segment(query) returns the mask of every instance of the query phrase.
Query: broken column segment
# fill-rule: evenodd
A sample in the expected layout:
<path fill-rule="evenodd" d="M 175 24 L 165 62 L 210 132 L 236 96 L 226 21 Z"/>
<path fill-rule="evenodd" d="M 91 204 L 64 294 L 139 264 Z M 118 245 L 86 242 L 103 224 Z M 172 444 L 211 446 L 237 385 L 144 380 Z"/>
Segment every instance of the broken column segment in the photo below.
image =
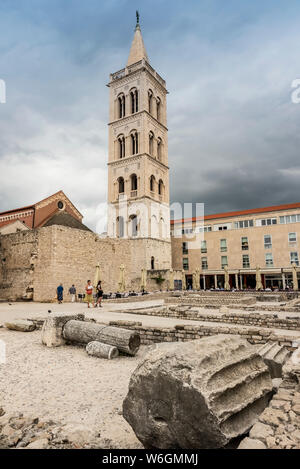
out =
<path fill-rule="evenodd" d="M 93 341 L 97 341 L 106 344 L 117 347 L 119 351 L 134 356 L 140 348 L 140 335 L 136 332 L 131 330 L 113 327 L 94 323 L 71 320 L 66 323 L 63 330 L 63 336 L 66 341 L 83 344 L 87 344 Z"/>
<path fill-rule="evenodd" d="M 43 325 L 42 332 L 42 344 L 43 344 L 49 347 L 57 347 L 65 344 L 65 341 L 63 337 L 63 328 L 68 321 L 73 320 L 84 321 L 84 314 L 60 313 L 50 313 L 45 321 Z"/>
<path fill-rule="evenodd" d="M 128 394 L 123 403 L 123 416 L 132 427 L 136 435 L 146 448 L 173 449 L 179 448 L 186 449 L 221 448 L 233 439 L 246 433 L 256 421 L 266 406 L 272 390 L 272 382 L 268 369 L 254 347 L 238 336 L 217 335 L 203 339 L 181 343 L 158 344 L 151 350 L 133 373 L 130 381 Z"/>
<path fill-rule="evenodd" d="M 268 342 L 262 346 L 258 348 L 258 353 L 262 358 L 264 362 L 268 367 L 272 378 L 282 378 L 282 368 L 292 353 L 285 347 L 273 342 Z"/>
<path fill-rule="evenodd" d="M 119 353 L 118 349 L 116 347 L 96 341 L 92 341 L 87 345 L 86 350 L 88 354 L 88 355 L 100 358 L 112 359 L 118 357 Z"/>

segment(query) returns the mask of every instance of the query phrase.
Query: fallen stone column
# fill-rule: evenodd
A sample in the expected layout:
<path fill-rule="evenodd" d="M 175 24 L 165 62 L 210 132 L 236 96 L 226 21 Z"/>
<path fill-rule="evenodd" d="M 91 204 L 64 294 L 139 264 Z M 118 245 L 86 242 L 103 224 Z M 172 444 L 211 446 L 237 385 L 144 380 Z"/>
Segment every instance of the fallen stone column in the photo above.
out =
<path fill-rule="evenodd" d="M 137 437 L 146 448 L 171 449 L 181 448 L 188 449 L 221 448 L 237 437 L 246 433 L 254 424 L 267 405 L 272 389 L 272 383 L 269 371 L 254 347 L 238 336 L 217 335 L 212 337 L 181 343 L 165 343 L 154 346 L 132 374 L 127 395 L 123 403 L 123 416 L 132 427 Z"/>
<path fill-rule="evenodd" d="M 116 347 L 122 352 L 134 356 L 140 348 L 140 336 L 137 332 L 126 329 L 119 328 L 82 321 L 71 320 L 66 323 L 63 329 L 63 335 L 64 339 L 70 342 L 76 342 L 82 344 L 87 344 L 91 342 L 96 341 Z"/>
<path fill-rule="evenodd" d="M 35 330 L 36 328 L 35 324 L 31 321 L 25 320 L 12 320 L 14 321 L 9 321 L 4 323 L 4 325 L 7 329 L 16 331 L 25 332 L 31 332 Z"/>
<path fill-rule="evenodd" d="M 100 358 L 112 359 L 118 357 L 119 353 L 117 347 L 111 346 L 97 341 L 93 341 L 88 344 L 86 348 L 88 355 L 93 356 Z"/>

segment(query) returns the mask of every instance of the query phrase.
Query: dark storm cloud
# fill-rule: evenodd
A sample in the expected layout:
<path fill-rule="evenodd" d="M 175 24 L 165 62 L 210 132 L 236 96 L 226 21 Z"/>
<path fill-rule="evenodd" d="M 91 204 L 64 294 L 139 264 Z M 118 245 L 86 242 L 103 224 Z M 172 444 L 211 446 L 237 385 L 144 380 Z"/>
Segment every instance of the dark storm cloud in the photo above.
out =
<path fill-rule="evenodd" d="M 143 1 L 139 2 L 143 34 L 151 64 L 167 81 L 168 90 L 169 162 L 171 170 L 171 197 L 173 201 L 205 203 L 206 212 L 210 213 L 299 201 L 299 125 L 300 105 L 291 104 L 291 82 L 300 76 L 298 56 L 300 7 L 299 2 L 241 2 L 236 0 L 222 1 Z M 107 82 L 111 73 L 125 66 L 133 34 L 136 6 L 128 0 L 90 1 L 85 3 L 78 0 L 2 0 L 0 7 L 0 77 L 7 83 L 7 104 L 0 106 L 0 210 L 32 203 L 62 188 L 83 213 L 87 224 L 101 231 L 105 224 L 108 100 Z"/>

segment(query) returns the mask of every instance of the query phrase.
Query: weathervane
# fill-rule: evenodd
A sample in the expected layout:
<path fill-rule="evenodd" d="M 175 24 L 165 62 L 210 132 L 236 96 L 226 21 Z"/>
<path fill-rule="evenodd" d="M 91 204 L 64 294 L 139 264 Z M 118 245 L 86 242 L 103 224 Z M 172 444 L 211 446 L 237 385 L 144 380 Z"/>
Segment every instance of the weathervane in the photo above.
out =
<path fill-rule="evenodd" d="M 136 11 L 137 25 L 139 25 L 140 15 L 138 10 Z"/>

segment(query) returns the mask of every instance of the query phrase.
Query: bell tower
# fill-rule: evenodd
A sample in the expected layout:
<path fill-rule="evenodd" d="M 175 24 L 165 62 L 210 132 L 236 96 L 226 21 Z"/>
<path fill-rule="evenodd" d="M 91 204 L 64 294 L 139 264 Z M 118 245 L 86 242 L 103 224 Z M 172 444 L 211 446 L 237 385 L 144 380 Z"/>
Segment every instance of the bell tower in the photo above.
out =
<path fill-rule="evenodd" d="M 127 64 L 125 68 L 110 75 L 110 81 L 108 85 L 110 92 L 109 134 L 108 181 L 108 236 L 112 237 L 136 239 L 149 239 L 170 242 L 169 176 L 168 157 L 167 98 L 166 82 L 150 65 L 143 39 L 137 11 L 137 22 Z"/>

